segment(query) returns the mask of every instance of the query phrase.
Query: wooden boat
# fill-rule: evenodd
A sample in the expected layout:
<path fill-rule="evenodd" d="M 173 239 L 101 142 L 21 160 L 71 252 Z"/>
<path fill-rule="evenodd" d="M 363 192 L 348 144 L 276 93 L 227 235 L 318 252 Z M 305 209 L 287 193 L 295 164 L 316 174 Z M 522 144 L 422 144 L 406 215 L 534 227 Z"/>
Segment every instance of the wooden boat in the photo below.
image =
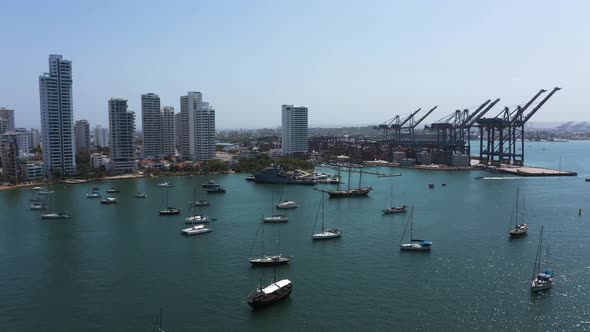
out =
<path fill-rule="evenodd" d="M 247 301 L 248 305 L 254 309 L 261 308 L 273 304 L 282 300 L 286 298 L 291 294 L 292 290 L 292 282 L 287 279 L 283 279 L 276 282 L 276 277 L 271 284 L 263 288 L 262 288 L 260 284 L 257 286 L 256 290 L 249 295 Z"/>
<path fill-rule="evenodd" d="M 350 179 L 352 171 L 349 166 L 348 173 L 347 189 L 345 190 L 340 189 L 340 182 L 338 182 L 338 186 L 336 190 L 326 190 L 314 188 L 316 190 L 328 193 L 330 198 L 337 198 L 360 197 L 366 197 L 372 189 L 372 186 L 368 187 L 362 187 L 361 182 L 362 184 L 362 176 L 363 172 L 359 170 L 359 186 L 356 188 L 350 188 Z M 340 177 L 340 165 L 338 168 L 338 177 Z"/>

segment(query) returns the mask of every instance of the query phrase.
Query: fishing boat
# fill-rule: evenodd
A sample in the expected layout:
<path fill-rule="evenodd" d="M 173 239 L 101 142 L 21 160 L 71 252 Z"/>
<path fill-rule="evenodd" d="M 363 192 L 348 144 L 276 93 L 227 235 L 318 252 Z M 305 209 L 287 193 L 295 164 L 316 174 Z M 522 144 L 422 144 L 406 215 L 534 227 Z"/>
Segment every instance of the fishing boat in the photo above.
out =
<path fill-rule="evenodd" d="M 168 201 L 169 192 L 170 191 L 166 190 L 166 208 L 161 210 L 159 210 L 159 214 L 162 215 L 175 215 L 180 214 L 180 209 L 173 207 L 169 206 L 169 199 Z"/>
<path fill-rule="evenodd" d="M 289 262 L 291 257 L 285 256 L 280 253 L 280 236 L 277 239 L 277 250 L 280 254 L 275 255 L 266 255 L 264 249 L 264 225 L 260 223 L 259 227 L 259 231 L 261 228 L 261 256 L 257 257 L 253 257 L 249 258 L 249 262 L 253 265 L 260 266 L 267 266 L 285 264 Z"/>
<path fill-rule="evenodd" d="M 117 203 L 117 199 L 114 197 L 106 197 L 105 199 L 100 201 L 101 204 L 113 204 Z"/>
<path fill-rule="evenodd" d="M 348 173 L 347 190 L 342 190 L 340 185 L 340 181 L 338 182 L 338 186 L 336 190 L 326 190 L 315 188 L 313 189 L 320 191 L 328 193 L 330 198 L 337 198 L 360 197 L 367 197 L 369 193 L 372 189 L 372 186 L 366 187 L 362 187 L 362 176 L 363 172 L 359 170 L 359 186 L 355 188 L 350 188 L 351 178 L 351 166 L 349 166 Z M 338 177 L 340 173 L 340 166 L 338 166 Z"/>
<path fill-rule="evenodd" d="M 287 279 L 283 279 L 276 282 L 276 276 L 271 284 L 263 288 L 259 283 L 255 291 L 252 292 L 248 297 L 247 302 L 249 306 L 255 309 L 267 306 L 280 301 L 286 298 L 291 294 L 292 290 L 292 282 Z"/>
<path fill-rule="evenodd" d="M 326 229 L 324 223 L 324 195 L 322 192 L 322 199 L 321 199 L 318 211 L 314 225 L 314 232 L 319 216 L 321 215 L 321 233 L 315 233 L 311 236 L 313 240 L 320 240 L 336 238 L 340 238 L 342 233 L 341 229 L 332 228 L 334 229 Z"/>
<path fill-rule="evenodd" d="M 194 226 L 184 229 L 180 232 L 185 235 L 196 235 L 211 232 L 212 230 L 213 229 L 208 228 L 204 225 L 194 225 Z"/>
<path fill-rule="evenodd" d="M 519 208 L 519 190 L 517 187 L 517 193 L 515 206 L 514 221 L 515 219 L 514 227 L 509 230 L 509 234 L 511 238 L 515 238 L 525 236 L 527 233 L 528 229 L 528 225 L 525 223 L 520 223 L 519 225 L 518 217 L 520 213 Z M 524 220 L 524 198 L 523 201 L 522 215 L 523 222 Z"/>
<path fill-rule="evenodd" d="M 137 193 L 135 196 L 135 198 L 147 198 L 147 194 L 145 193 Z"/>
<path fill-rule="evenodd" d="M 403 204 L 399 206 L 393 206 L 393 187 L 391 184 L 390 195 L 390 203 L 389 207 L 385 208 L 383 211 L 384 214 L 386 214 L 405 213 L 407 210 L 407 206 L 405 203 L 405 194 L 404 197 Z"/>
<path fill-rule="evenodd" d="M 163 183 L 159 183 L 155 186 L 162 187 L 167 187 L 165 188 L 173 187 L 173 185 L 169 182 L 161 182 Z"/>
<path fill-rule="evenodd" d="M 413 237 L 413 206 L 411 209 L 410 215 L 404 229 L 400 243 L 400 250 L 411 251 L 430 251 L 431 249 L 432 242 L 430 241 L 415 239 Z M 410 227 L 410 243 L 405 243 L 403 242 L 406 231 L 409 223 Z"/>
<path fill-rule="evenodd" d="M 71 216 L 66 212 L 50 212 L 52 213 L 43 214 L 41 215 L 41 219 L 64 219 L 71 218 Z"/>
<path fill-rule="evenodd" d="M 115 188 L 111 188 L 106 191 L 108 193 L 120 193 L 120 190 L 119 190 Z"/>
<path fill-rule="evenodd" d="M 553 271 L 549 269 L 545 265 L 545 269 L 541 273 L 542 251 L 542 245 L 543 229 L 543 225 L 541 228 L 541 233 L 537 250 L 531 283 L 531 290 L 533 293 L 541 291 L 546 290 L 552 287 L 553 281 Z M 546 260 L 548 260 L 549 251 L 549 247 L 547 248 Z M 544 263 L 547 265 L 547 262 Z"/>

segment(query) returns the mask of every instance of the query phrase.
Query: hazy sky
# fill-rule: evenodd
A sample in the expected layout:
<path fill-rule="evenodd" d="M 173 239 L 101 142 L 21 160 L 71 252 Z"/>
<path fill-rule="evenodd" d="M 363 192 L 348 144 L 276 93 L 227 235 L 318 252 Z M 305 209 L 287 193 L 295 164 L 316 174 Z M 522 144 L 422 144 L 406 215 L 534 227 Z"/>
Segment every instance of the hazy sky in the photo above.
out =
<path fill-rule="evenodd" d="M 16 109 L 16 126 L 40 127 L 38 76 L 48 70 L 48 54 L 60 54 L 73 62 L 75 119 L 89 119 L 91 126 L 108 123 L 107 100 L 111 97 L 128 98 L 131 111 L 136 111 L 137 127 L 141 127 L 140 94 L 150 92 L 159 93 L 163 105 L 172 105 L 179 112 L 179 97 L 190 90 L 199 91 L 217 109 L 217 128 L 255 128 L 280 126 L 280 110 L 282 103 L 309 107 L 310 125 L 345 124 L 378 124 L 398 114 L 406 114 L 418 108 L 440 107 L 425 122 L 430 123 L 460 108 L 477 106 L 487 99 L 503 98 L 497 108 L 525 103 L 541 88 L 563 87 L 534 117 L 533 121 L 589 120 L 587 103 L 588 79 L 590 75 L 590 1 L 317 1 L 195 1 L 8 1 L 0 1 L 2 24 L 0 31 L 0 106 Z"/>

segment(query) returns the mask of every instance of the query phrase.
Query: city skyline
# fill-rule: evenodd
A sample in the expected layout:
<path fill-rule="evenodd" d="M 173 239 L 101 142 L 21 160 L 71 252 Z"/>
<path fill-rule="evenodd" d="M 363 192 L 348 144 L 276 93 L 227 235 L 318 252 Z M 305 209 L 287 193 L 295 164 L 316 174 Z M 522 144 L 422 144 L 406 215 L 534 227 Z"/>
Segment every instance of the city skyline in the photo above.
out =
<path fill-rule="evenodd" d="M 15 110 L 18 127 L 40 127 L 34 114 L 38 112 L 35 78 L 44 68 L 44 57 L 50 53 L 61 54 L 74 63 L 74 94 L 75 120 L 86 119 L 93 125 L 106 125 L 108 116 L 104 101 L 112 97 L 127 98 L 131 111 L 140 112 L 140 95 L 157 90 L 163 104 L 180 109 L 178 98 L 185 91 L 200 91 L 211 99 L 223 117 L 218 120 L 217 128 L 259 128 L 280 126 L 279 104 L 302 104 L 315 111 L 310 116 L 310 126 L 333 124 L 378 124 L 398 114 L 406 114 L 419 107 L 440 106 L 426 122 L 433 122 L 458 109 L 479 105 L 485 99 L 502 98 L 497 108 L 525 103 L 540 87 L 559 86 L 565 89 L 532 121 L 586 120 L 584 80 L 589 70 L 585 63 L 590 54 L 590 46 L 573 36 L 590 32 L 589 24 L 584 16 L 590 4 L 580 1 L 561 3 L 506 3 L 502 5 L 453 1 L 449 3 L 428 2 L 419 3 L 371 2 L 360 6 L 326 1 L 293 3 L 185 2 L 141 6 L 143 15 L 130 15 L 139 7 L 133 1 L 118 5 L 114 13 L 109 4 L 72 3 L 67 6 L 41 3 L 32 7 L 14 3 L 5 4 L 6 24 L 15 28 L 0 32 L 0 37 L 11 50 L 11 58 L 0 65 L 6 81 L 0 84 L 0 106 Z M 73 19 L 52 25 L 46 13 L 55 5 L 67 8 Z M 96 29 L 107 15 L 113 18 L 126 17 L 124 26 Z M 159 17 L 171 17 L 182 24 L 152 26 Z M 194 31 L 199 31 L 199 43 L 185 44 Z M 109 52 L 112 47 L 127 50 L 126 58 Z M 66 34 L 72 38 L 57 40 L 49 37 Z M 245 109 L 250 116 L 241 117 Z M 154 37 L 163 42 L 154 44 Z M 36 26 L 47 27 L 40 32 Z"/>

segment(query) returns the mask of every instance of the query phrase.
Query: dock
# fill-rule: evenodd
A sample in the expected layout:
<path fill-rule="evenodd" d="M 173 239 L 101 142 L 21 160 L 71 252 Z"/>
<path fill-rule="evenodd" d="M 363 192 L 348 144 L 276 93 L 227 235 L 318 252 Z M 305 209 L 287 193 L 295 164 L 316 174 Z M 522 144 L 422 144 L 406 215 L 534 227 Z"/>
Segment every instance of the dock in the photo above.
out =
<path fill-rule="evenodd" d="M 546 176 L 577 176 L 577 173 L 572 171 L 557 170 L 546 168 L 530 166 L 501 166 L 490 170 L 500 173 L 510 174 L 520 176 L 533 176 L 537 177 Z"/>

